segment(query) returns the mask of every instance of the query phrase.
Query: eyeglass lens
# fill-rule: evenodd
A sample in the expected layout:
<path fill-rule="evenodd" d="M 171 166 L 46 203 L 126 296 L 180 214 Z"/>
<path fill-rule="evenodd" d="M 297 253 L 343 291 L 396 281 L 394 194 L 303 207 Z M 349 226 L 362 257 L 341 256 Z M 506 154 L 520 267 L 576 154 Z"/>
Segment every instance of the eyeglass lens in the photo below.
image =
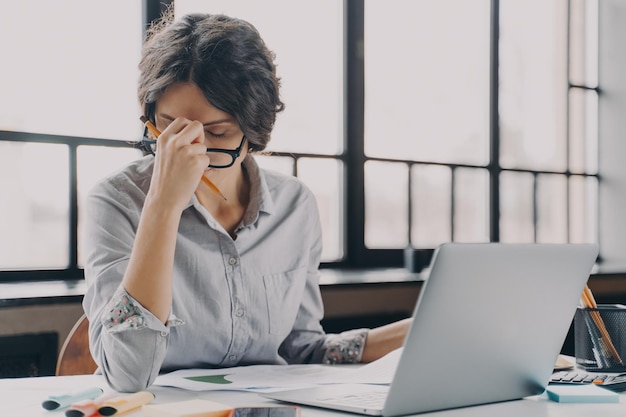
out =
<path fill-rule="evenodd" d="M 221 167 L 230 165 L 233 161 L 233 156 L 227 153 L 221 152 L 206 152 L 210 159 L 210 167 Z"/>

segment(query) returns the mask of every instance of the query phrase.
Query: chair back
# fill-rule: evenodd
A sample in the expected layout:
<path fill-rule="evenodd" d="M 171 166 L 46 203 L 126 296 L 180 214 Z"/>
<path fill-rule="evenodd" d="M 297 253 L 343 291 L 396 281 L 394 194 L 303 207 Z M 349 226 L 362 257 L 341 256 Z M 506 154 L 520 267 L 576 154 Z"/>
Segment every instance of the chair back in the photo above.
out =
<path fill-rule="evenodd" d="M 57 361 L 56 372 L 57 376 L 92 374 L 97 370 L 97 365 L 91 355 L 89 347 L 89 337 L 88 333 L 89 323 L 87 316 L 83 314 L 78 320 L 71 330 L 64 342 Z"/>

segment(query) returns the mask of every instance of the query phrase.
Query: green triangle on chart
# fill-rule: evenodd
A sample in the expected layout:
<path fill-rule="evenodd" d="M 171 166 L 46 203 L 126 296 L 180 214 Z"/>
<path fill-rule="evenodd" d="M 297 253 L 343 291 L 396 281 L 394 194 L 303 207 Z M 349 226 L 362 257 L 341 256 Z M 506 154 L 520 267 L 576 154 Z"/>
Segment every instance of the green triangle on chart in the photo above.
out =
<path fill-rule="evenodd" d="M 209 383 L 216 384 L 229 384 L 233 383 L 230 381 L 225 378 L 229 374 L 222 374 L 220 375 L 210 375 L 190 377 L 185 377 L 185 379 L 191 380 L 193 381 Z"/>

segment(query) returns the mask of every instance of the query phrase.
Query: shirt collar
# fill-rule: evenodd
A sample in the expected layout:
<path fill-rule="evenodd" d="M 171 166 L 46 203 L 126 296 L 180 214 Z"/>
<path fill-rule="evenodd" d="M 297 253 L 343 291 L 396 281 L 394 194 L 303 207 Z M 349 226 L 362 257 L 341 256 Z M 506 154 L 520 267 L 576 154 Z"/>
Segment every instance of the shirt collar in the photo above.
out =
<path fill-rule="evenodd" d="M 258 219 L 259 213 L 263 212 L 269 214 L 273 211 L 274 205 L 264 173 L 259 167 L 256 161 L 252 155 L 248 154 L 242 163 L 242 167 L 247 174 L 250 182 L 250 196 L 249 203 L 243 218 L 243 226 L 247 226 L 254 223 Z"/>
<path fill-rule="evenodd" d="M 254 223 L 258 218 L 260 212 L 271 214 L 274 208 L 274 204 L 266 179 L 265 175 L 252 155 L 248 154 L 242 163 L 242 168 L 244 171 L 244 175 L 247 175 L 250 183 L 250 188 L 249 203 L 242 220 L 242 225 L 247 226 Z M 191 198 L 185 209 L 200 204 L 194 192 Z"/>

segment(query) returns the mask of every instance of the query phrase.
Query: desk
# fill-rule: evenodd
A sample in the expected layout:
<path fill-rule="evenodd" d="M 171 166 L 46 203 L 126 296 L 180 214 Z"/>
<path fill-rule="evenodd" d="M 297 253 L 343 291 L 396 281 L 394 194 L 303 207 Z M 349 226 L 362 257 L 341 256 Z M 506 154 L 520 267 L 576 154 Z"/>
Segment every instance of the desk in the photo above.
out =
<path fill-rule="evenodd" d="M 41 402 L 49 396 L 74 392 L 93 386 L 101 387 L 107 392 L 111 392 L 103 377 L 98 375 L 80 376 L 0 379 L 0 416 L 41 417 L 64 417 L 64 413 L 57 411 L 46 411 L 40 406 Z M 623 417 L 626 413 L 626 394 L 623 394 L 620 403 L 608 404 L 563 404 L 550 401 L 541 396 L 516 401 L 424 414 L 419 416 L 456 417 L 588 417 L 596 415 L 604 417 Z M 171 402 L 197 398 L 202 398 L 230 405 L 245 406 L 279 404 L 271 400 L 265 399 L 253 393 L 221 391 L 205 392 L 192 392 L 179 389 L 153 386 L 149 390 L 156 395 L 155 403 Z M 357 414 L 337 412 L 302 406 L 302 417 L 353 417 Z M 122 416 L 135 417 L 142 415 L 138 412 L 122 414 Z"/>

